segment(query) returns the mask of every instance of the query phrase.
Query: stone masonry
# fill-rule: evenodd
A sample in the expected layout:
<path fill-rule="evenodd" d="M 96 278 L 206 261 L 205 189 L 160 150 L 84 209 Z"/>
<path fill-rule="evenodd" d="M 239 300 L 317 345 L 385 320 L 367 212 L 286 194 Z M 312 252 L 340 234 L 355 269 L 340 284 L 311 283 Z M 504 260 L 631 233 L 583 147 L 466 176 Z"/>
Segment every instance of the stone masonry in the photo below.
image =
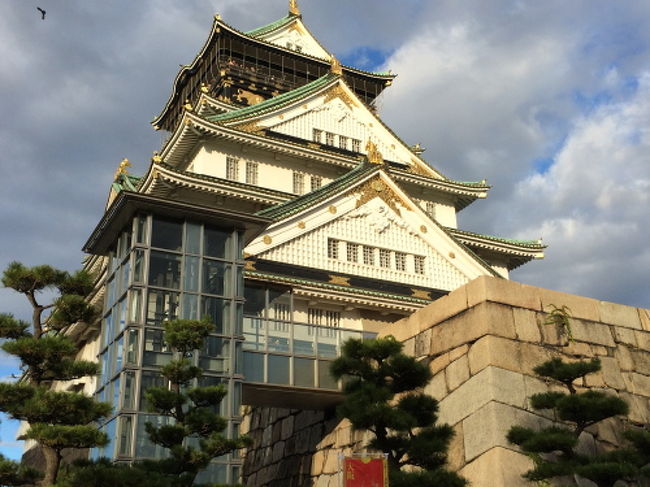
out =
<path fill-rule="evenodd" d="M 650 424 L 650 311 L 534 287 L 496 278 L 481 277 L 400 321 L 386 327 L 382 334 L 394 336 L 405 344 L 405 351 L 428 363 L 435 377 L 425 390 L 440 401 L 440 420 L 453 426 L 456 433 L 450 451 L 449 464 L 470 481 L 473 487 L 534 486 L 520 476 L 531 467 L 531 460 L 506 441 L 505 434 L 512 424 L 539 426 L 550 423 L 549 418 L 531 410 L 528 399 L 532 394 L 545 391 L 549 386 L 533 374 L 533 367 L 555 356 L 568 360 L 600 358 L 603 371 L 588 377 L 583 387 L 595 388 L 622 397 L 631 405 L 628 417 L 606 421 L 590 429 L 582 438 L 581 447 L 593 450 L 619 444 L 621 428 Z M 257 408 L 247 416 L 243 430 L 249 430 L 255 442 L 247 454 L 244 472 L 247 486 L 298 486 L 339 487 L 337 471 L 339 454 L 360 450 L 364 442 L 363 434 L 352 432 L 347 421 L 338 422 L 333 412 L 297 411 Z M 553 307 L 567 306 L 571 314 L 571 339 L 556 324 L 546 324 L 547 313 Z"/>

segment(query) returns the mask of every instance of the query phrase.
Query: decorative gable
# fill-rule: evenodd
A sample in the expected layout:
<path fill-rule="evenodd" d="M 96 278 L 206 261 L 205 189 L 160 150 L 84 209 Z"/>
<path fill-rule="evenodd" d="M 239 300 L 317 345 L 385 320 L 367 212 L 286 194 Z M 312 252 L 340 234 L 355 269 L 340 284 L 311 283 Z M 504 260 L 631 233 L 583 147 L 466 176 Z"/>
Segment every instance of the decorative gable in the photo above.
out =
<path fill-rule="evenodd" d="M 329 59 L 329 54 L 309 31 L 305 26 L 300 17 L 296 16 L 294 21 L 288 23 L 277 29 L 265 34 L 257 36 L 260 39 L 273 44 L 322 59 Z"/>

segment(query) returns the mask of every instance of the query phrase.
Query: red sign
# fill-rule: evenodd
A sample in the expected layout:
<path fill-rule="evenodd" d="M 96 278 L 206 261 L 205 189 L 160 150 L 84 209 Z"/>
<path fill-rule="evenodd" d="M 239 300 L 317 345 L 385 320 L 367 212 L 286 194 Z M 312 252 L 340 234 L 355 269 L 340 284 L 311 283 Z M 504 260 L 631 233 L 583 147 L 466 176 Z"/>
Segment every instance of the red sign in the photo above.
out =
<path fill-rule="evenodd" d="M 388 487 L 387 462 L 385 458 L 344 458 L 344 487 Z"/>

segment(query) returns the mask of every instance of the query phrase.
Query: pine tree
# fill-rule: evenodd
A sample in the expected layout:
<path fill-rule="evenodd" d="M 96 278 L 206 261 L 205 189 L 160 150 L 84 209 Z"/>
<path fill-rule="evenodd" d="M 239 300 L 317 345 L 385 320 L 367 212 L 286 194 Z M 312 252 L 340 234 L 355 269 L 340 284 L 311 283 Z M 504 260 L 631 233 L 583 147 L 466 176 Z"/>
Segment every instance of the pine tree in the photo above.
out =
<path fill-rule="evenodd" d="M 190 387 L 191 383 L 202 376 L 202 370 L 191 363 L 190 358 L 195 351 L 203 348 L 204 342 L 215 326 L 208 321 L 184 320 L 165 321 L 164 339 L 175 355 L 174 359 L 162 368 L 162 375 L 168 380 L 171 387 L 153 387 L 148 389 L 145 394 L 150 411 L 171 418 L 171 423 L 157 427 L 147 422 L 146 430 L 152 442 L 170 450 L 170 456 L 154 463 L 153 467 L 173 477 L 173 487 L 188 487 L 192 485 L 199 472 L 207 467 L 212 459 L 249 445 L 247 436 L 229 440 L 223 433 L 227 426 L 227 421 L 212 410 L 226 396 L 227 390 L 224 386 Z"/>
<path fill-rule="evenodd" d="M 97 374 L 97 363 L 75 360 L 78 349 L 75 343 L 63 333 L 66 327 L 78 322 L 92 323 L 96 317 L 95 311 L 85 298 L 93 288 L 93 277 L 83 270 L 72 274 L 44 265 L 30 268 L 13 261 L 3 273 L 2 284 L 26 296 L 32 307 L 32 322 L 28 323 L 17 319 L 8 314 L 0 314 L 0 339 L 6 339 L 1 348 L 20 359 L 23 376 L 17 383 L 0 383 L 0 409 L 14 419 L 25 421 L 30 425 L 22 439 L 35 440 L 42 448 L 45 459 L 45 474 L 40 484 L 47 487 L 56 482 L 64 450 L 71 448 L 83 449 L 105 444 L 108 438 L 91 423 L 109 414 L 112 408 L 109 404 L 97 402 L 91 398 L 80 393 L 55 391 L 50 388 L 54 381 L 66 381 Z M 46 290 L 58 290 L 58 297 L 48 304 L 39 303 L 40 293 Z"/>
<path fill-rule="evenodd" d="M 449 443 L 453 435 L 453 429 L 448 425 L 436 425 L 438 408 L 438 401 L 422 392 L 432 377 L 429 367 L 402 353 L 403 345 L 391 337 L 374 340 L 365 340 L 350 339 L 344 344 L 341 356 L 332 363 L 331 372 L 336 379 L 343 379 L 345 400 L 338 410 L 339 416 L 349 419 L 354 429 L 370 431 L 375 437 L 365 447 L 387 454 L 391 487 L 417 486 L 422 487 L 458 487 L 466 485 L 465 480 L 445 468 Z M 404 472 L 401 468 L 408 466 L 417 467 L 414 471 Z"/>
<path fill-rule="evenodd" d="M 0 485 L 5 486 L 22 486 L 28 484 L 32 484 L 42 478 L 42 474 L 34 469 L 14 461 L 8 459 L 0 454 Z"/>
<path fill-rule="evenodd" d="M 535 467 L 524 475 L 528 479 L 538 481 L 565 476 L 579 475 L 590 480 L 600 487 L 611 487 L 619 480 L 629 480 L 648 472 L 648 467 L 643 468 L 650 460 L 650 453 L 643 450 L 650 445 L 650 433 L 630 431 L 626 433 L 634 447 L 608 451 L 594 455 L 579 453 L 577 449 L 580 435 L 589 427 L 599 422 L 628 412 L 628 404 L 618 397 L 592 390 L 579 393 L 574 385 L 575 381 L 600 370 L 601 366 L 598 359 L 566 363 L 556 358 L 537 366 L 534 370 L 537 375 L 556 382 L 565 387 L 569 393 L 552 391 L 533 395 L 530 399 L 532 407 L 537 410 L 553 410 L 556 420 L 560 421 L 561 425 L 547 427 L 538 431 L 518 426 L 511 427 L 507 437 L 510 442 L 516 444 L 534 460 Z"/>

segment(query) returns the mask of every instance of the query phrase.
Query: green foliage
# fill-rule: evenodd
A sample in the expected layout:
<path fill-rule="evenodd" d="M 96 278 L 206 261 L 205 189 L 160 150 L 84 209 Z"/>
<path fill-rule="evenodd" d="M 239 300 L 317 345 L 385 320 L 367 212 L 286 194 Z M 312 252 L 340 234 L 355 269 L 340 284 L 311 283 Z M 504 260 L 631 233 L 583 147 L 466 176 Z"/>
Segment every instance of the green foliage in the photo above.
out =
<path fill-rule="evenodd" d="M 569 341 L 573 341 L 572 331 L 570 322 L 571 316 L 571 312 L 569 308 L 564 305 L 559 308 L 551 304 L 551 310 L 548 314 L 544 324 L 551 324 L 556 326 L 561 335 L 566 335 Z"/>
<path fill-rule="evenodd" d="M 96 461 L 78 460 L 71 465 L 64 467 L 62 474 L 55 487 L 171 487 L 171 483 L 168 477 L 164 476 L 152 469 L 148 470 L 138 465 L 115 464 L 107 459 L 101 459 Z"/>
<path fill-rule="evenodd" d="M 1 454 L 0 455 L 0 485 L 5 486 L 22 486 L 26 484 L 32 484 L 42 478 L 42 474 L 34 469 L 8 459 Z"/>
<path fill-rule="evenodd" d="M 337 408 L 340 416 L 349 419 L 354 429 L 370 431 L 375 435 L 366 447 L 387 453 L 390 474 L 391 486 L 464 486 L 467 482 L 456 474 L 445 469 L 446 455 L 454 431 L 447 425 L 437 425 L 438 402 L 433 398 L 424 394 L 421 390 L 430 380 L 432 376 L 428 366 L 402 353 L 402 345 L 392 337 L 374 340 L 349 340 L 344 344 L 341 356 L 331 364 L 331 373 L 335 379 L 344 379 L 345 401 Z M 400 469 L 405 466 L 418 467 L 416 472 L 404 472 Z"/>
<path fill-rule="evenodd" d="M 95 309 L 84 299 L 93 289 L 94 277 L 84 270 L 71 274 L 46 265 L 29 267 L 13 261 L 3 273 L 1 281 L 3 285 L 25 295 L 32 307 L 32 326 L 7 314 L 0 314 L 0 337 L 6 340 L 2 345 L 2 350 L 19 357 L 24 374 L 21 382 L 12 384 L 0 383 L 0 410 L 9 414 L 12 418 L 26 421 L 30 425 L 22 439 L 33 439 L 43 448 L 46 464 L 45 475 L 40 484 L 50 486 L 57 478 L 63 450 L 69 448 L 87 448 L 106 444 L 108 438 L 91 424 L 111 413 L 111 406 L 75 392 L 56 392 L 50 389 L 53 381 L 66 381 L 97 374 L 98 368 L 96 363 L 75 359 L 79 348 L 64 332 L 67 327 L 78 322 L 93 323 L 97 317 Z M 56 289 L 61 294 L 49 304 L 39 303 L 39 293 L 47 289 Z M 45 310 L 54 310 L 49 316 L 44 317 Z"/>
<path fill-rule="evenodd" d="M 534 369 L 537 374 L 561 384 L 567 389 L 568 393 L 554 391 L 532 395 L 531 406 L 536 410 L 547 409 L 553 410 L 557 419 L 564 422 L 566 426 L 554 426 L 535 430 L 514 425 L 507 434 L 507 439 L 512 443 L 517 445 L 533 459 L 535 467 L 526 473 L 525 477 L 533 481 L 543 481 L 557 477 L 576 475 L 589 479 L 600 487 L 612 487 L 618 480 L 630 480 L 642 474 L 642 468 L 650 459 L 631 449 L 621 449 L 597 455 L 580 454 L 577 449 L 580 435 L 587 428 L 603 420 L 628 413 L 629 407 L 622 399 L 602 392 L 589 390 L 579 393 L 573 385 L 575 381 L 600 370 L 600 361 L 596 359 L 568 363 L 556 358 L 539 365 Z M 631 433 L 629 437 L 637 439 L 636 450 L 650 447 L 650 436 L 646 437 L 642 434 Z"/>
<path fill-rule="evenodd" d="M 152 469 L 169 476 L 173 487 L 188 487 L 192 485 L 198 473 L 207 467 L 212 459 L 246 446 L 250 443 L 248 438 L 229 439 L 222 434 L 227 426 L 227 421 L 214 412 L 214 408 L 225 397 L 227 390 L 224 386 L 190 387 L 191 383 L 202 376 L 202 370 L 196 366 L 188 359 L 195 350 L 202 348 L 205 340 L 214 327 L 209 321 L 184 320 L 176 320 L 165 323 L 165 340 L 172 349 L 176 358 L 162 368 L 161 373 L 171 383 L 171 388 L 163 387 L 151 387 L 145 393 L 149 411 L 172 418 L 171 424 L 156 426 L 150 423 L 146 423 L 146 431 L 151 441 L 169 450 L 169 457 L 158 461 L 148 461 L 141 464 L 141 468 Z"/>

